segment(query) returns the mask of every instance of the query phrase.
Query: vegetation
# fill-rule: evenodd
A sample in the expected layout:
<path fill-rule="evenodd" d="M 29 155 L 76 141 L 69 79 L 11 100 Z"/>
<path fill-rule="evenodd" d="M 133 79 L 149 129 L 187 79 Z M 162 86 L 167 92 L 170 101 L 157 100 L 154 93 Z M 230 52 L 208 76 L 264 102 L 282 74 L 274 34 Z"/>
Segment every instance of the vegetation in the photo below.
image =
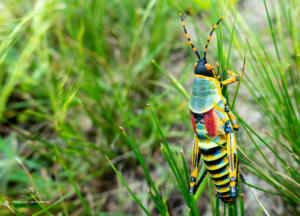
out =
<path fill-rule="evenodd" d="M 228 67 L 240 74 L 245 59 L 244 75 L 240 84 L 223 90 L 242 127 L 238 137 L 239 153 L 243 172 L 252 173 L 268 184 L 269 188 L 262 188 L 246 183 L 250 186 L 279 197 L 288 205 L 285 210 L 289 214 L 298 215 L 300 200 L 299 169 L 300 157 L 299 90 L 300 40 L 299 13 L 300 8 L 298 0 L 279 1 L 258 1 L 264 9 L 262 20 L 255 20 L 256 14 L 243 15 L 240 10 L 249 11 L 242 6 L 248 1 L 195 0 L 186 2 L 177 0 L 156 1 L 124 0 L 120 1 L 92 0 L 39 0 L 33 1 L 5 0 L 0 3 L 0 89 L 0 117 L 1 121 L 0 164 L 1 215 L 103 215 L 126 215 L 128 204 L 136 203 L 140 209 L 131 209 L 130 214 L 170 214 L 170 192 L 180 191 L 185 214 L 200 215 L 197 202 L 206 190 L 210 191 L 212 213 L 218 215 L 221 204 L 218 199 L 213 198 L 213 190 L 207 177 L 194 198 L 187 193 L 187 179 L 189 166 L 185 164 L 191 158 L 192 132 L 188 107 L 188 90 L 195 56 L 186 42 L 180 24 L 178 11 L 184 12 L 189 32 L 195 29 L 192 40 L 201 51 L 211 27 L 222 14 L 225 18 L 213 38 L 208 51 L 208 60 L 217 67 L 220 74 Z M 256 119 L 257 124 L 253 125 L 247 122 L 245 110 L 238 108 L 242 99 L 253 112 L 262 113 L 260 119 Z M 135 181 L 141 182 L 140 193 L 136 193 L 129 177 L 133 172 Z M 238 90 L 246 86 L 248 97 L 239 97 Z M 226 212 L 230 215 L 236 214 L 238 202 Z M 124 185 L 131 194 L 131 198 L 124 197 Z M 239 211 L 243 214 L 243 201 L 239 199 Z M 114 208 L 109 208 L 109 203 L 117 203 Z"/>

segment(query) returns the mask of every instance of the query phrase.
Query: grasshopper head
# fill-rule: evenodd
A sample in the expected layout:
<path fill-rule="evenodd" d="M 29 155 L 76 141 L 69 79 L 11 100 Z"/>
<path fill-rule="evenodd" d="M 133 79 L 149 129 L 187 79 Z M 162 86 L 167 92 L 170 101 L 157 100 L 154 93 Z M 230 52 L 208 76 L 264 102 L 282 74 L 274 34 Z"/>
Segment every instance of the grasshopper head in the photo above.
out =
<path fill-rule="evenodd" d="M 212 66 L 210 64 L 209 65 L 205 59 L 199 59 L 197 63 L 196 62 L 194 66 L 195 70 L 194 72 L 195 74 L 211 77 L 217 78 L 216 77 L 215 71 L 214 71 Z"/>

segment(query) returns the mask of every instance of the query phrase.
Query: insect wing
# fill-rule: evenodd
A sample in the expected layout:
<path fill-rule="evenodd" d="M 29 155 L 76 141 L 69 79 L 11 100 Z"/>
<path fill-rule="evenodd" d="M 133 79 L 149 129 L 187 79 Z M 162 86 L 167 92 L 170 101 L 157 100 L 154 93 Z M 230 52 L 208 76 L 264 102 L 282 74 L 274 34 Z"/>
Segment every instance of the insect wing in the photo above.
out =
<path fill-rule="evenodd" d="M 196 134 L 196 127 L 195 118 L 191 110 L 190 113 L 190 114 L 192 122 L 193 129 L 195 134 Z"/>
<path fill-rule="evenodd" d="M 211 138 L 215 138 L 216 136 L 216 129 L 217 127 L 216 122 L 217 122 L 216 118 L 216 114 L 214 110 L 215 109 L 212 109 L 210 110 L 204 114 L 204 120 L 205 126 L 207 130 L 208 134 Z"/>

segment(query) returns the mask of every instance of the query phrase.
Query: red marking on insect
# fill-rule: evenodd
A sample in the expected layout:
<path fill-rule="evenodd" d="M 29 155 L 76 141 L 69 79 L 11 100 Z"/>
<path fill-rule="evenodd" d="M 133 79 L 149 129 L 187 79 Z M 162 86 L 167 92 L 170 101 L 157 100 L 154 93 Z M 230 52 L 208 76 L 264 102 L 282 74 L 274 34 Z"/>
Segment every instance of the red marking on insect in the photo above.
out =
<path fill-rule="evenodd" d="M 211 138 L 215 138 L 216 136 L 216 128 L 217 128 L 215 116 L 214 109 L 212 109 L 210 110 L 204 114 L 204 121 L 208 134 Z"/>
<path fill-rule="evenodd" d="M 191 110 L 190 113 L 190 114 L 192 122 L 193 129 L 195 134 L 196 134 L 196 125 L 194 116 Z"/>

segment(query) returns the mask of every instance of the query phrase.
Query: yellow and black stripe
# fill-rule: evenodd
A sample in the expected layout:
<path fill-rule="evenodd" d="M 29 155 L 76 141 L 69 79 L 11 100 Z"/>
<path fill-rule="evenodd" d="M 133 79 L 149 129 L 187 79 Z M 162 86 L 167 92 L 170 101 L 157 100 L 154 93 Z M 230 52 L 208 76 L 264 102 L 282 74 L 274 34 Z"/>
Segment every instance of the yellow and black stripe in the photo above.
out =
<path fill-rule="evenodd" d="M 232 196 L 230 186 L 229 168 L 227 151 L 225 147 L 226 147 L 226 143 L 223 143 L 223 148 L 219 146 L 207 149 L 201 148 L 201 155 L 204 161 L 206 169 L 208 172 L 210 176 L 215 187 L 215 189 L 218 195 L 223 202 L 227 203 L 231 203 L 234 199 L 235 197 Z"/>
<path fill-rule="evenodd" d="M 213 29 L 211 31 L 209 37 L 208 35 L 208 39 L 205 46 L 204 51 L 204 55 L 203 59 L 206 60 L 206 55 L 208 46 L 213 33 L 219 24 L 224 18 L 224 16 L 221 16 L 221 17 L 213 27 Z"/>
<path fill-rule="evenodd" d="M 181 21 L 182 26 L 184 30 L 184 32 L 189 44 L 190 44 L 193 50 L 199 59 L 201 58 L 197 50 L 197 49 L 192 42 L 188 33 L 187 32 L 184 21 L 182 13 L 180 12 L 179 14 Z"/>

